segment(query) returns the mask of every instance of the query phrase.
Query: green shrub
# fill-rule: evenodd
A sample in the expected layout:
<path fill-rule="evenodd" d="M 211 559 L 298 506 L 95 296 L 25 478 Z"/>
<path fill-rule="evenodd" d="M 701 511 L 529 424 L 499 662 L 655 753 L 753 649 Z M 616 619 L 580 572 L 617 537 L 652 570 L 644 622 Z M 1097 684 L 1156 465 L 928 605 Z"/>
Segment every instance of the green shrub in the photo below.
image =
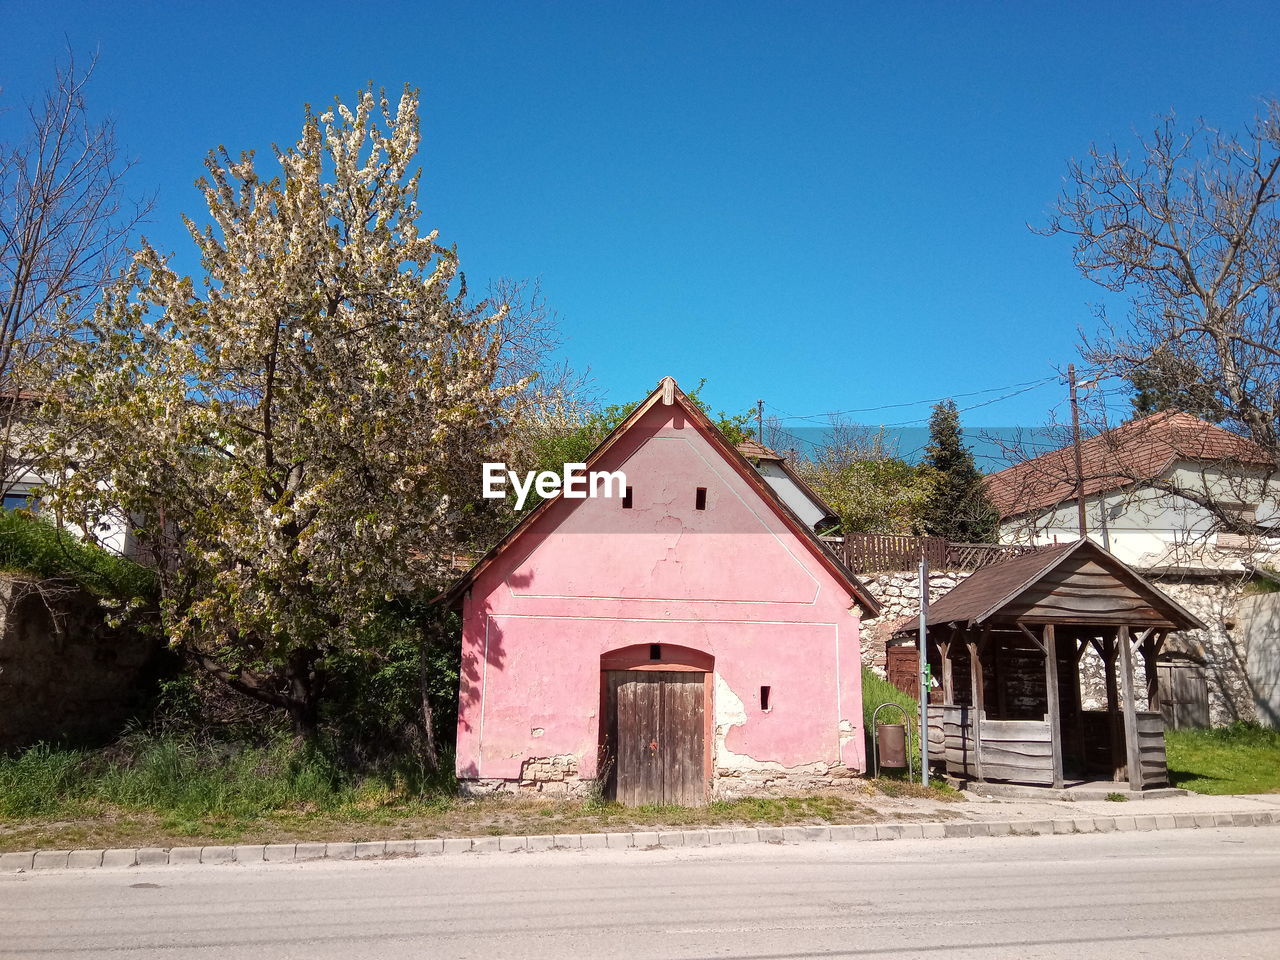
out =
<path fill-rule="evenodd" d="M 94 595 L 121 600 L 154 598 L 158 588 L 154 572 L 138 563 L 82 541 L 67 531 L 58 529 L 49 521 L 23 510 L 0 511 L 0 571 L 13 572 L 43 579 L 62 578 L 71 579 Z"/>
<path fill-rule="evenodd" d="M 864 667 L 862 673 L 863 711 L 865 725 L 869 730 L 873 715 L 878 707 L 887 702 L 895 703 L 904 708 L 911 718 L 913 727 L 919 716 L 919 701 Z M 881 722 L 900 722 L 900 715 L 897 711 L 885 710 L 880 715 Z"/>

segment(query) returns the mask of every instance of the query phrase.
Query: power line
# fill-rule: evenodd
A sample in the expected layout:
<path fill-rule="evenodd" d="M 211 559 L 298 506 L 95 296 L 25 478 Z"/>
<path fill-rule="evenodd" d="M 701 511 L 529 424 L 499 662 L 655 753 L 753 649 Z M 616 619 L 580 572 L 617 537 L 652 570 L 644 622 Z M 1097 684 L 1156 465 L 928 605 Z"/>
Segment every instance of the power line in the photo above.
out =
<path fill-rule="evenodd" d="M 1055 376 L 1044 380 L 1033 382 L 1007 394 L 957 409 L 957 413 L 966 412 L 1006 400 L 1033 390 L 1051 381 L 1059 379 Z M 912 420 L 889 423 L 882 426 L 904 426 L 923 423 L 927 421 L 930 417 L 921 417 Z"/>
<path fill-rule="evenodd" d="M 944 401 L 984 395 L 998 391 L 1019 388 L 1031 389 L 1059 379 L 1059 375 L 1055 374 L 1042 379 L 988 388 L 981 390 L 930 399 L 889 404 L 864 408 L 853 408 L 820 414 L 800 415 L 792 414 L 775 406 L 774 409 L 784 414 L 783 420 L 800 420 L 821 421 L 831 417 L 855 413 L 864 413 L 937 403 Z M 1025 391 L 1019 390 L 1004 397 L 996 398 L 987 402 L 996 402 Z M 973 409 L 986 403 L 964 408 Z"/>

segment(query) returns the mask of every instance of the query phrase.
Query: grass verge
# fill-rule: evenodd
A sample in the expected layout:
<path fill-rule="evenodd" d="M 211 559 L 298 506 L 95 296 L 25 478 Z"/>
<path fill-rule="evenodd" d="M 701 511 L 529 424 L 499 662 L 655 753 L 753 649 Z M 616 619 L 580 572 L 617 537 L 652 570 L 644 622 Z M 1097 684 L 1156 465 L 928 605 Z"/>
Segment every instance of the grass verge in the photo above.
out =
<path fill-rule="evenodd" d="M 954 793 L 891 780 L 857 782 L 847 789 L 794 796 L 717 801 L 700 808 L 657 806 L 630 808 L 610 803 L 535 795 L 459 798 L 450 777 L 433 776 L 406 759 L 357 775 L 316 749 L 298 748 L 284 738 L 259 747 L 237 748 L 182 739 L 135 736 L 104 752 L 36 748 L 0 760 L 0 852 L 14 850 L 395 839 L 510 834 L 527 835 L 730 826 L 771 826 L 884 821 L 888 806 L 895 821 L 927 816 L 896 798 L 948 801 Z"/>
<path fill-rule="evenodd" d="M 1254 724 L 1237 723 L 1228 727 L 1204 730 L 1187 730 L 1165 731 L 1167 762 L 1172 785 L 1203 794 L 1221 795 L 1280 792 L 1280 731 L 1266 729 Z"/>

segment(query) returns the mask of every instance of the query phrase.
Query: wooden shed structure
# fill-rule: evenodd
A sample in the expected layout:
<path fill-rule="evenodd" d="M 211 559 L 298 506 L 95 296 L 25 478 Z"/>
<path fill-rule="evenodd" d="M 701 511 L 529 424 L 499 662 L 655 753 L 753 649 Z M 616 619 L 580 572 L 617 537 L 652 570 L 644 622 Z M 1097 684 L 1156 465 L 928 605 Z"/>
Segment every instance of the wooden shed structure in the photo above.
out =
<path fill-rule="evenodd" d="M 1092 780 L 1127 781 L 1133 791 L 1168 785 L 1156 657 L 1172 631 L 1204 628 L 1198 619 L 1099 546 L 1086 539 L 1046 548 L 978 571 L 930 607 L 927 642 L 934 677 L 941 677 L 941 702 L 929 706 L 930 755 L 942 759 L 949 774 L 964 778 L 1057 787 Z M 1080 663 L 1088 648 L 1096 650 L 1104 664 L 1107 695 L 1106 710 L 1085 710 L 1081 702 Z M 1141 692 L 1134 668 L 1140 657 L 1143 669 Z"/>

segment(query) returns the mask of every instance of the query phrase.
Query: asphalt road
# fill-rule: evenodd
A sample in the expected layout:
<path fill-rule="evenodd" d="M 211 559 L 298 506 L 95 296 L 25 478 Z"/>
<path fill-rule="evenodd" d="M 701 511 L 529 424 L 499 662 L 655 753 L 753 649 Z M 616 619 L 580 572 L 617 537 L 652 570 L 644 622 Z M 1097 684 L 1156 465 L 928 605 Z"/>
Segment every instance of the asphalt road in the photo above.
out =
<path fill-rule="evenodd" d="M 0 876 L 0 957 L 275 958 L 551 958 L 566 960 L 716 957 L 756 960 L 851 957 L 1042 958 L 1240 958 L 1280 956 L 1280 827 L 1022 838 L 773 845 L 682 850 L 564 851 L 469 855 L 400 861 L 149 868 Z"/>

